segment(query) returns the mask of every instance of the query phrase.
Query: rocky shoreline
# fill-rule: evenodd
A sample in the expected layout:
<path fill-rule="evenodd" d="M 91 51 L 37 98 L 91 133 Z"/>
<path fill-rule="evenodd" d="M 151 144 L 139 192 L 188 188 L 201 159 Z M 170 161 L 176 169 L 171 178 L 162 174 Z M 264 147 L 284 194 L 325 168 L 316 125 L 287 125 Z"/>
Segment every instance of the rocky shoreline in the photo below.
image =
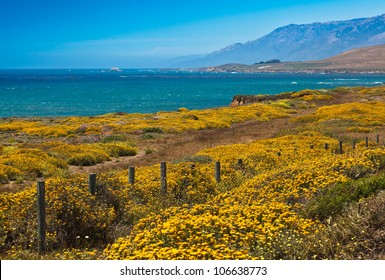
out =
<path fill-rule="evenodd" d="M 200 69 L 200 71 L 206 72 L 217 73 L 251 73 L 249 74 L 256 73 L 277 73 L 300 74 L 385 74 L 385 69 L 347 69 L 349 68 L 341 69 L 323 69 L 319 68 L 311 69 L 296 69 L 274 68 L 262 68 L 262 69 L 247 65 L 245 65 L 240 67 L 228 66 L 209 67 Z"/>

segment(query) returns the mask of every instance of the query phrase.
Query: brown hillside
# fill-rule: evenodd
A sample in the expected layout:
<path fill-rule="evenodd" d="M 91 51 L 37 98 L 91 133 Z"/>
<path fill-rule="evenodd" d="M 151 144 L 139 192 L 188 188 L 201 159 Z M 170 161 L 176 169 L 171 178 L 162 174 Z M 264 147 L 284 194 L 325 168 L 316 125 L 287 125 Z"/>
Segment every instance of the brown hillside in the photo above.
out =
<path fill-rule="evenodd" d="M 321 62 L 330 62 L 331 64 L 322 68 L 342 69 L 340 68 L 353 69 L 371 69 L 375 70 L 380 69 L 385 69 L 385 45 L 379 45 L 375 46 L 362 48 L 350 50 L 333 57 L 324 60 Z"/>

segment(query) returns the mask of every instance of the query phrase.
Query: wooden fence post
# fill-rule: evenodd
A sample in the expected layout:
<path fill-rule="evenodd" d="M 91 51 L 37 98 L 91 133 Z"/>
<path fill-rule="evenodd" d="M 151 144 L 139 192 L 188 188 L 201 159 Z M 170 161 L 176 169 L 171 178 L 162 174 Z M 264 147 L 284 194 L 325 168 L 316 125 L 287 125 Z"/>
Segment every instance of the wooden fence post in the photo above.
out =
<path fill-rule="evenodd" d="M 96 175 L 95 173 L 91 173 L 90 175 L 89 173 L 89 192 L 92 194 L 90 195 L 95 195 L 96 189 Z"/>
<path fill-rule="evenodd" d="M 219 161 L 218 161 L 216 162 L 215 163 L 215 174 L 216 182 L 219 183 L 220 183 L 221 179 L 221 166 Z"/>
<path fill-rule="evenodd" d="M 327 143 L 324 144 L 325 150 L 328 150 L 329 148 L 329 144 Z"/>
<path fill-rule="evenodd" d="M 242 159 L 238 159 L 237 163 L 237 167 L 240 169 L 242 169 L 244 167 L 243 160 Z"/>
<path fill-rule="evenodd" d="M 380 143 L 379 134 L 377 134 L 376 137 L 376 141 L 377 145 Z"/>
<path fill-rule="evenodd" d="M 191 170 L 191 174 L 195 177 L 197 173 L 196 169 L 196 165 L 195 164 L 191 164 L 190 166 Z"/>
<path fill-rule="evenodd" d="M 343 154 L 343 142 L 341 141 L 339 141 L 339 153 L 342 154 Z"/>
<path fill-rule="evenodd" d="M 366 136 L 365 141 L 366 148 L 368 148 L 369 144 L 369 140 L 368 136 Z"/>
<path fill-rule="evenodd" d="M 37 184 L 37 204 L 38 230 L 38 254 L 41 255 L 45 255 L 46 249 L 46 231 L 45 210 L 45 182 L 43 181 L 38 181 Z"/>
<path fill-rule="evenodd" d="M 161 193 L 163 196 L 167 194 L 167 184 L 166 177 L 167 173 L 166 171 L 167 169 L 166 162 L 161 162 L 160 167 L 160 177 L 161 189 Z"/>
<path fill-rule="evenodd" d="M 134 185 L 135 179 L 135 167 L 129 167 L 128 178 L 129 184 Z"/>
<path fill-rule="evenodd" d="M 198 185 L 198 181 L 197 177 L 198 179 L 197 173 L 196 166 L 194 163 L 190 165 L 191 170 L 191 174 L 193 178 L 191 184 L 193 187 L 197 187 Z"/>
<path fill-rule="evenodd" d="M 353 139 L 353 141 L 352 148 L 355 149 L 356 149 L 356 139 Z"/>

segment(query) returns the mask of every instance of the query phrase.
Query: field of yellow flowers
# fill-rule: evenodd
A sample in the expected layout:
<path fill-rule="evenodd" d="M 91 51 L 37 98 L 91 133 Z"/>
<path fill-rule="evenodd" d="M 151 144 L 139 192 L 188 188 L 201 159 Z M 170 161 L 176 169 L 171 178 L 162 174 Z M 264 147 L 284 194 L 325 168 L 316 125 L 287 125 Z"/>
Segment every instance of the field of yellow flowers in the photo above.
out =
<path fill-rule="evenodd" d="M 116 114 L 97 117 L 29 120 L 13 119 L 0 121 L 3 144 L 0 149 L 0 182 L 34 180 L 44 176 L 46 185 L 47 255 L 37 256 L 37 208 L 36 186 L 32 185 L 16 192 L 2 192 L 0 198 L 0 255 L 7 259 L 221 259 L 342 259 L 383 258 L 385 218 L 378 214 L 378 209 L 385 209 L 384 197 L 385 181 L 385 149 L 382 142 L 377 142 L 372 135 L 381 134 L 384 128 L 385 104 L 381 98 L 385 96 L 385 87 L 370 88 L 338 89 L 327 91 L 304 91 L 295 93 L 289 98 L 267 103 L 197 111 L 181 110 L 148 115 Z M 71 174 L 68 168 L 72 165 L 91 165 L 109 160 L 113 157 L 136 155 L 137 149 L 127 134 L 166 133 L 181 133 L 190 130 L 225 127 L 250 120 L 268 122 L 276 118 L 286 118 L 297 125 L 294 130 L 284 131 L 278 137 L 256 140 L 248 143 L 219 146 L 203 150 L 181 161 L 167 163 L 167 194 L 161 191 L 159 165 L 136 167 L 134 184 L 128 184 L 128 170 L 105 172 L 97 175 L 97 189 L 94 196 L 88 191 L 88 174 Z M 355 102 L 327 105 L 343 93 L 353 95 Z M 221 162 L 221 182 L 215 179 L 214 164 Z M 342 131 L 345 135 L 341 151 L 339 135 Z M 295 111 L 311 110 L 297 118 Z M 363 140 L 368 132 L 372 133 L 368 144 Z M 24 138 L 30 142 L 9 141 Z M 352 138 L 359 138 L 353 147 Z M 93 139 L 92 143 L 84 141 Z"/>
<path fill-rule="evenodd" d="M 233 124 L 253 120 L 264 122 L 277 118 L 288 117 L 292 110 L 265 104 L 253 104 L 247 106 L 235 108 L 223 108 L 203 110 L 189 110 L 182 108 L 175 112 L 160 112 L 156 114 L 125 114 L 121 113 L 92 117 L 77 117 L 50 119 L 18 119 L 13 118 L 0 120 L 0 143 L 4 143 L 0 150 L 0 183 L 6 183 L 12 181 L 33 180 L 40 177 L 65 176 L 68 172 L 68 166 L 72 165 L 79 166 L 90 166 L 108 161 L 113 157 L 132 156 L 138 153 L 132 138 L 139 133 L 143 139 L 155 137 L 152 134 L 173 133 L 181 133 L 187 131 L 228 127 Z"/>

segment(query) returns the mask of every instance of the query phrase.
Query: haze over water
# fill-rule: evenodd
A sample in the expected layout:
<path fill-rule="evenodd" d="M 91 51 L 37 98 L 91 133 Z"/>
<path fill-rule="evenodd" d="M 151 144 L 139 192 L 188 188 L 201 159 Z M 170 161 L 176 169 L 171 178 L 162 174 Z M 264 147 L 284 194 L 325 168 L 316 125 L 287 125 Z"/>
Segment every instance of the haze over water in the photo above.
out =
<path fill-rule="evenodd" d="M 373 86 L 385 83 L 385 75 L 364 74 L 279 74 L 209 73 L 157 70 L 124 70 L 120 72 L 110 72 L 102 70 L 0 70 L 0 117 L 21 116 L 89 116 L 115 112 L 138 113 L 152 113 L 160 111 L 170 111 L 185 107 L 189 109 L 201 109 L 229 105 L 234 95 L 241 94 L 272 94 L 310 89 L 332 88 L 346 86 Z"/>

